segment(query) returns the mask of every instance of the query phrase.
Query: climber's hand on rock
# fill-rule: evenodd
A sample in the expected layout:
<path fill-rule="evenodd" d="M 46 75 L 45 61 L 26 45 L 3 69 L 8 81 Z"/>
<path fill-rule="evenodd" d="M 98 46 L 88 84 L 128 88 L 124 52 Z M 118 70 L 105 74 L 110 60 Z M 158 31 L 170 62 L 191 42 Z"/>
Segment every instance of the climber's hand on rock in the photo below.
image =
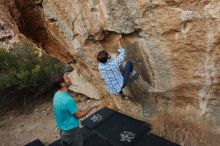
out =
<path fill-rule="evenodd" d="M 116 36 L 116 40 L 119 41 L 121 40 L 122 36 L 123 35 L 119 34 Z"/>
<path fill-rule="evenodd" d="M 119 33 L 116 37 L 117 43 L 119 48 L 122 48 L 121 42 L 120 41 L 122 37 L 121 33 L 120 35 Z"/>

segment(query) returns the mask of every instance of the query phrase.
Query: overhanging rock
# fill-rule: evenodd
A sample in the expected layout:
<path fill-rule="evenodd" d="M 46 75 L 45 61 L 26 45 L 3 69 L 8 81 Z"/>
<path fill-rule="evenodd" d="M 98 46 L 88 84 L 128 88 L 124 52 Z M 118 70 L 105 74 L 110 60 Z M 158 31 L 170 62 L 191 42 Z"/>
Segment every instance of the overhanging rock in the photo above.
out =
<path fill-rule="evenodd" d="M 90 98 L 96 99 L 100 99 L 101 97 L 97 88 L 95 88 L 95 86 L 90 83 L 83 78 L 84 77 L 79 74 L 78 74 L 76 70 L 74 70 L 74 71 L 70 73 L 70 78 L 73 84 L 71 85 L 69 89 L 75 92 L 83 94 L 89 97 Z"/>

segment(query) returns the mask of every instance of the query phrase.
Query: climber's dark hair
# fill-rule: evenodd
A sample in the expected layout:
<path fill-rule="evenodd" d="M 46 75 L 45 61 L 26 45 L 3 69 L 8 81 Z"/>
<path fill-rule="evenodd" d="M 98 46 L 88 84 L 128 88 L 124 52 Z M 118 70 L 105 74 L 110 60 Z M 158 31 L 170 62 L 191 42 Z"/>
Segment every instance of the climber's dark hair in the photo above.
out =
<path fill-rule="evenodd" d="M 97 60 L 102 63 L 106 63 L 109 57 L 109 54 L 104 50 L 100 51 L 99 51 L 97 56 Z"/>
<path fill-rule="evenodd" d="M 52 79 L 52 83 L 54 88 L 57 90 L 61 88 L 61 83 L 65 82 L 64 81 L 63 74 L 61 74 L 54 76 Z"/>

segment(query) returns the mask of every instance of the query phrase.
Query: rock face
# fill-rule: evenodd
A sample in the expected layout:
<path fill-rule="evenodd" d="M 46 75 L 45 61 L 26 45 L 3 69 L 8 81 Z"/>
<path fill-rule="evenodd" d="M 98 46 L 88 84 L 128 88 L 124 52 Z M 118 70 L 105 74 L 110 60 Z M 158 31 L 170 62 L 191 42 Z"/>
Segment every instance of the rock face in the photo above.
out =
<path fill-rule="evenodd" d="M 12 45 L 18 41 L 18 35 L 19 31 L 17 26 L 14 22 L 17 20 L 13 20 L 13 16 L 12 12 L 11 14 L 9 13 L 9 9 L 14 9 L 11 11 L 15 12 L 16 10 L 16 8 L 13 8 L 9 6 L 14 6 L 13 4 L 11 5 L 10 4 L 5 2 L 6 1 L 1 0 L 0 3 L 0 48 L 7 48 L 5 49 L 12 47 Z"/>
<path fill-rule="evenodd" d="M 135 62 L 135 68 L 140 74 L 140 78 L 129 86 L 128 90 L 142 106 L 144 114 L 149 116 L 154 114 L 157 108 L 173 113 L 177 112 L 187 117 L 192 116 L 193 121 L 197 121 L 202 118 L 211 120 L 215 122 L 216 126 L 220 127 L 220 39 L 220 0 L 204 0 L 200 1 L 194 0 L 183 1 L 177 0 L 85 0 L 68 0 L 64 1 L 58 0 L 34 0 L 30 1 L 22 0 L 9 0 L 12 6 L 14 4 L 20 14 L 13 19 L 19 18 L 19 22 L 13 21 L 19 26 L 20 32 L 24 34 L 49 53 L 66 63 L 74 59 L 77 63 L 72 65 L 83 77 L 97 88 L 100 96 L 106 97 L 113 96 L 108 94 L 97 68 L 96 54 L 100 50 L 104 49 L 112 53 L 117 53 L 117 46 L 115 42 L 115 36 L 117 32 L 123 35 L 122 44 L 126 49 L 127 57 Z"/>
<path fill-rule="evenodd" d="M 68 88 L 72 91 L 77 92 L 75 93 L 80 93 L 84 95 L 85 95 L 90 98 L 99 99 L 101 98 L 98 90 L 95 86 L 88 82 L 89 81 L 84 80 L 84 78 L 78 74 L 76 70 L 72 71 L 69 75 L 70 79 L 73 84 Z"/>

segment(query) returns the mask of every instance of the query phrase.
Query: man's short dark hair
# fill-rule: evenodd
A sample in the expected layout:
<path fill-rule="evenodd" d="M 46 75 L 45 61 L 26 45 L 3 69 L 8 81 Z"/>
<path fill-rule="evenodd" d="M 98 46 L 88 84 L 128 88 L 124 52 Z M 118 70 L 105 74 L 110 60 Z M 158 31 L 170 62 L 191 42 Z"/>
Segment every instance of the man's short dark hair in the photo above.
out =
<path fill-rule="evenodd" d="M 102 63 L 106 63 L 108 59 L 109 54 L 104 50 L 100 51 L 99 51 L 97 56 L 97 60 Z"/>
<path fill-rule="evenodd" d="M 59 89 L 61 88 L 61 83 L 65 82 L 64 81 L 63 75 L 61 74 L 56 76 L 52 79 L 52 83 L 54 87 L 54 88 Z"/>

